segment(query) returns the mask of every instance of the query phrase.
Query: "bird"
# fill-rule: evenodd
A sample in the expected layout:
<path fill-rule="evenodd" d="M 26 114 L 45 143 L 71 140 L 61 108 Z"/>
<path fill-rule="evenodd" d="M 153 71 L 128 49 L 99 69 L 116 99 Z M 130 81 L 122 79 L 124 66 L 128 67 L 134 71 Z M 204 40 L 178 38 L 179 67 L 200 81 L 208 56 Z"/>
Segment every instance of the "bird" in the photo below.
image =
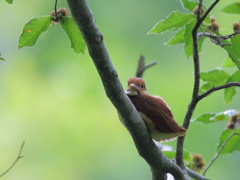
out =
<path fill-rule="evenodd" d="M 160 142 L 169 141 L 173 140 L 174 139 L 179 136 L 184 136 L 186 133 L 187 131 L 188 130 L 178 125 L 176 121 L 175 122 L 174 117 L 169 107 L 166 103 L 161 97 L 157 96 L 151 96 L 148 92 L 146 86 L 146 85 L 143 79 L 138 77 L 131 77 L 127 82 L 128 86 L 126 91 L 125 92 L 135 107 L 144 123 L 146 124 L 148 130 L 151 135 L 152 139 L 153 139 Z"/>

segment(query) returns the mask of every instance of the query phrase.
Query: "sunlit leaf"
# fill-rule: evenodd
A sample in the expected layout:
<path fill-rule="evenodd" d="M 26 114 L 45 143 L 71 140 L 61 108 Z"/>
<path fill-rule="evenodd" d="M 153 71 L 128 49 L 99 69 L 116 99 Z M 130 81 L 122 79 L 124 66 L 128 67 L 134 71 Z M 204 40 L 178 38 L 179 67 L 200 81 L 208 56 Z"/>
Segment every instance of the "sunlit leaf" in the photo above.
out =
<path fill-rule="evenodd" d="M 213 69 L 215 70 L 212 70 L 208 72 L 201 72 L 200 75 L 201 79 L 204 81 L 222 82 L 223 83 L 227 81 L 230 76 L 228 73 L 222 70 L 218 69 Z"/>
<path fill-rule="evenodd" d="M 182 28 L 181 30 L 176 33 L 174 37 L 172 37 L 169 41 L 164 44 L 168 45 L 172 45 L 184 43 L 184 36 L 185 28 Z"/>
<path fill-rule="evenodd" d="M 197 20 L 193 20 L 192 22 L 186 25 L 186 29 L 184 34 L 184 38 L 185 42 L 184 47 L 186 57 L 188 58 L 192 55 L 193 51 L 193 47 L 192 46 L 193 42 L 192 35 L 192 30 L 195 25 L 196 21 Z"/>
<path fill-rule="evenodd" d="M 240 135 L 234 135 L 226 144 L 220 154 L 220 155 L 232 153 L 235 151 L 240 151 Z M 225 141 L 229 138 L 232 133 L 233 130 L 227 129 L 225 130 L 220 134 L 219 139 L 219 143 L 216 148 L 217 153 L 222 146 Z M 240 134 L 240 129 L 236 129 L 236 132 L 234 132 Z"/>
<path fill-rule="evenodd" d="M 217 113 L 205 113 L 200 115 L 194 120 L 195 122 L 208 123 L 217 122 L 225 120 L 229 120 L 231 118 L 229 117 L 235 115 L 239 112 L 235 110 L 228 110 L 223 112 Z"/>
<path fill-rule="evenodd" d="M 12 4 L 12 1 L 14 0 L 6 0 L 7 3 Z"/>
<path fill-rule="evenodd" d="M 198 6 L 198 2 L 195 1 L 181 0 L 182 4 L 182 6 L 191 12 L 193 11 L 196 6 Z"/>
<path fill-rule="evenodd" d="M 233 87 L 226 88 L 224 91 L 224 100 L 226 104 L 230 103 L 231 102 L 233 97 L 236 93 L 236 92 L 235 88 L 237 88 L 233 86 Z M 240 82 L 240 71 L 237 71 L 231 75 L 228 80 L 228 82 Z"/>
<path fill-rule="evenodd" d="M 234 2 L 236 3 L 233 3 L 227 6 L 221 10 L 222 12 L 234 14 L 240 14 L 240 3 L 238 2 Z"/>
<path fill-rule="evenodd" d="M 194 19 L 196 17 L 192 14 L 182 14 L 176 11 L 174 11 L 164 20 L 159 21 L 148 33 L 149 34 L 155 33 L 159 33 L 164 32 L 169 30 L 173 31 L 174 30 L 178 30 L 180 28 L 184 27 L 184 25 L 185 25 Z"/>
<path fill-rule="evenodd" d="M 229 56 L 224 62 L 222 66 L 223 67 L 235 67 L 236 65 Z"/>
<path fill-rule="evenodd" d="M 68 36 L 71 42 L 71 46 L 77 54 L 78 53 L 84 53 L 86 48 L 86 44 L 78 27 L 73 19 L 74 18 L 63 16 L 61 21 L 60 22 L 61 25 L 63 29 L 64 29 Z"/>
<path fill-rule="evenodd" d="M 18 48 L 21 48 L 25 46 L 30 46 L 30 47 L 34 46 L 37 40 L 41 34 L 43 32 L 47 31 L 51 24 L 51 22 L 52 16 L 45 16 L 47 17 L 43 17 L 35 18 L 31 20 L 24 26 L 23 31 L 19 38 L 19 41 Z"/>

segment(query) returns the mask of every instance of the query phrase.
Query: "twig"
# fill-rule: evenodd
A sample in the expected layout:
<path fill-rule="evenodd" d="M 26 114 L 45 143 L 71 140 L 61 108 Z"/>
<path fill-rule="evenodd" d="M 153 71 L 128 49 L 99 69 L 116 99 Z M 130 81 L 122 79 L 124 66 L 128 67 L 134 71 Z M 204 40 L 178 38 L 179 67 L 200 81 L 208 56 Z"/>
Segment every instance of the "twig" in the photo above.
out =
<path fill-rule="evenodd" d="M 145 70 L 149 68 L 150 67 L 151 67 L 157 63 L 154 61 L 146 65 L 145 64 L 145 59 L 143 55 L 141 55 L 138 62 L 138 66 L 137 71 L 135 76 L 138 77 L 142 77 Z"/>
<path fill-rule="evenodd" d="M 186 168 L 188 175 L 196 180 L 210 180 L 208 179 L 203 176 L 202 176 L 194 171 L 193 171 L 190 169 L 186 167 Z"/>
<path fill-rule="evenodd" d="M 205 175 L 207 171 L 218 157 L 219 157 L 219 155 L 222 151 L 230 139 L 235 135 L 236 135 L 238 134 L 234 132 L 236 131 L 238 125 L 236 124 L 231 134 L 224 142 L 217 153 L 210 162 L 203 172 L 203 177 Z"/>
<path fill-rule="evenodd" d="M 58 0 L 55 0 L 54 10 L 57 16 L 57 8 Z"/>
<path fill-rule="evenodd" d="M 199 61 L 198 42 L 198 30 L 204 20 L 219 1 L 220 0 L 215 0 L 215 1 L 208 9 L 202 17 L 200 17 L 200 11 L 198 11 L 197 17 L 197 21 L 192 31 L 193 45 L 193 51 L 194 71 L 194 84 L 192 96 L 192 99 L 189 105 L 184 119 L 183 126 L 184 128 L 188 129 L 192 115 L 196 106 L 198 102 L 197 99 L 199 90 L 200 82 L 200 68 Z M 185 168 L 183 160 L 183 147 L 185 136 L 181 136 L 183 137 L 178 137 L 177 144 L 176 157 L 176 161 L 179 166 L 184 170 Z M 199 0 L 199 3 L 198 8 L 201 9 L 203 2 L 203 0 Z"/>
<path fill-rule="evenodd" d="M 19 160 L 25 156 L 20 155 L 22 154 L 22 152 L 25 142 L 24 140 L 21 146 L 17 157 L 10 167 L 4 172 L 0 175 L 0 177 L 2 177 L 10 171 L 15 165 L 18 161 Z"/>
<path fill-rule="evenodd" d="M 238 82 L 230 82 L 226 83 L 226 84 L 214 87 L 213 87 L 206 91 L 202 94 L 197 97 L 197 101 L 199 101 L 205 97 L 213 92 L 223 89 L 228 88 L 233 86 L 237 86 L 240 87 L 240 83 Z"/>

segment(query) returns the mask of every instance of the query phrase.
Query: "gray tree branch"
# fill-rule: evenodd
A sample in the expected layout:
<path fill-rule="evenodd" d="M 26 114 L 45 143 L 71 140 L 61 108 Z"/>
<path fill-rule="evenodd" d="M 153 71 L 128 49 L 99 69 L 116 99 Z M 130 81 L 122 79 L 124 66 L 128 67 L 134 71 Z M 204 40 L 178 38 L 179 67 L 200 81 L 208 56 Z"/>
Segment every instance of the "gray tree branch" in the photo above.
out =
<path fill-rule="evenodd" d="M 152 171 L 153 179 L 156 180 L 162 180 L 166 179 L 166 173 L 170 173 L 174 176 L 176 180 L 185 180 L 184 175 L 179 167 L 173 162 L 166 158 L 160 150 L 156 146 L 152 140 L 143 121 L 141 119 L 138 113 L 126 95 L 118 78 L 118 74 L 112 64 L 108 53 L 103 41 L 103 36 L 97 27 L 95 21 L 89 8 L 85 0 L 67 0 L 69 6 L 73 16 L 86 42 L 88 49 L 90 55 L 95 65 L 103 84 L 107 96 L 115 107 L 122 118 L 125 126 L 127 128 L 131 135 L 139 154 L 143 157 L 150 166 Z"/>

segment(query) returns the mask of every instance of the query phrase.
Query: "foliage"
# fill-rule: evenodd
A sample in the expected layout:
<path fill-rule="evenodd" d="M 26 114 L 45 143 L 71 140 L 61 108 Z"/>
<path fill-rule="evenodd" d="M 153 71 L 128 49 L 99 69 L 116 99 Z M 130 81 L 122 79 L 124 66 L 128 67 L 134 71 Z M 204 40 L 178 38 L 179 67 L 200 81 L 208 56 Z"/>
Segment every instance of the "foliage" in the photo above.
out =
<path fill-rule="evenodd" d="M 13 0 L 6 0 L 7 3 L 12 4 Z"/>
<path fill-rule="evenodd" d="M 19 43 L 18 47 L 21 48 L 25 46 L 30 46 L 30 47 L 34 46 L 41 33 L 46 32 L 52 24 L 55 24 L 60 22 L 61 26 L 67 34 L 70 40 L 72 45 L 71 46 L 77 54 L 78 53 L 84 53 L 86 48 L 86 45 L 84 40 L 78 27 L 72 17 L 67 17 L 68 13 L 64 12 L 65 14 L 62 13 L 63 7 L 56 12 L 52 12 L 51 15 L 53 16 L 47 16 L 43 17 L 35 18 L 26 23 L 23 29 L 23 31 L 19 39 Z"/>

